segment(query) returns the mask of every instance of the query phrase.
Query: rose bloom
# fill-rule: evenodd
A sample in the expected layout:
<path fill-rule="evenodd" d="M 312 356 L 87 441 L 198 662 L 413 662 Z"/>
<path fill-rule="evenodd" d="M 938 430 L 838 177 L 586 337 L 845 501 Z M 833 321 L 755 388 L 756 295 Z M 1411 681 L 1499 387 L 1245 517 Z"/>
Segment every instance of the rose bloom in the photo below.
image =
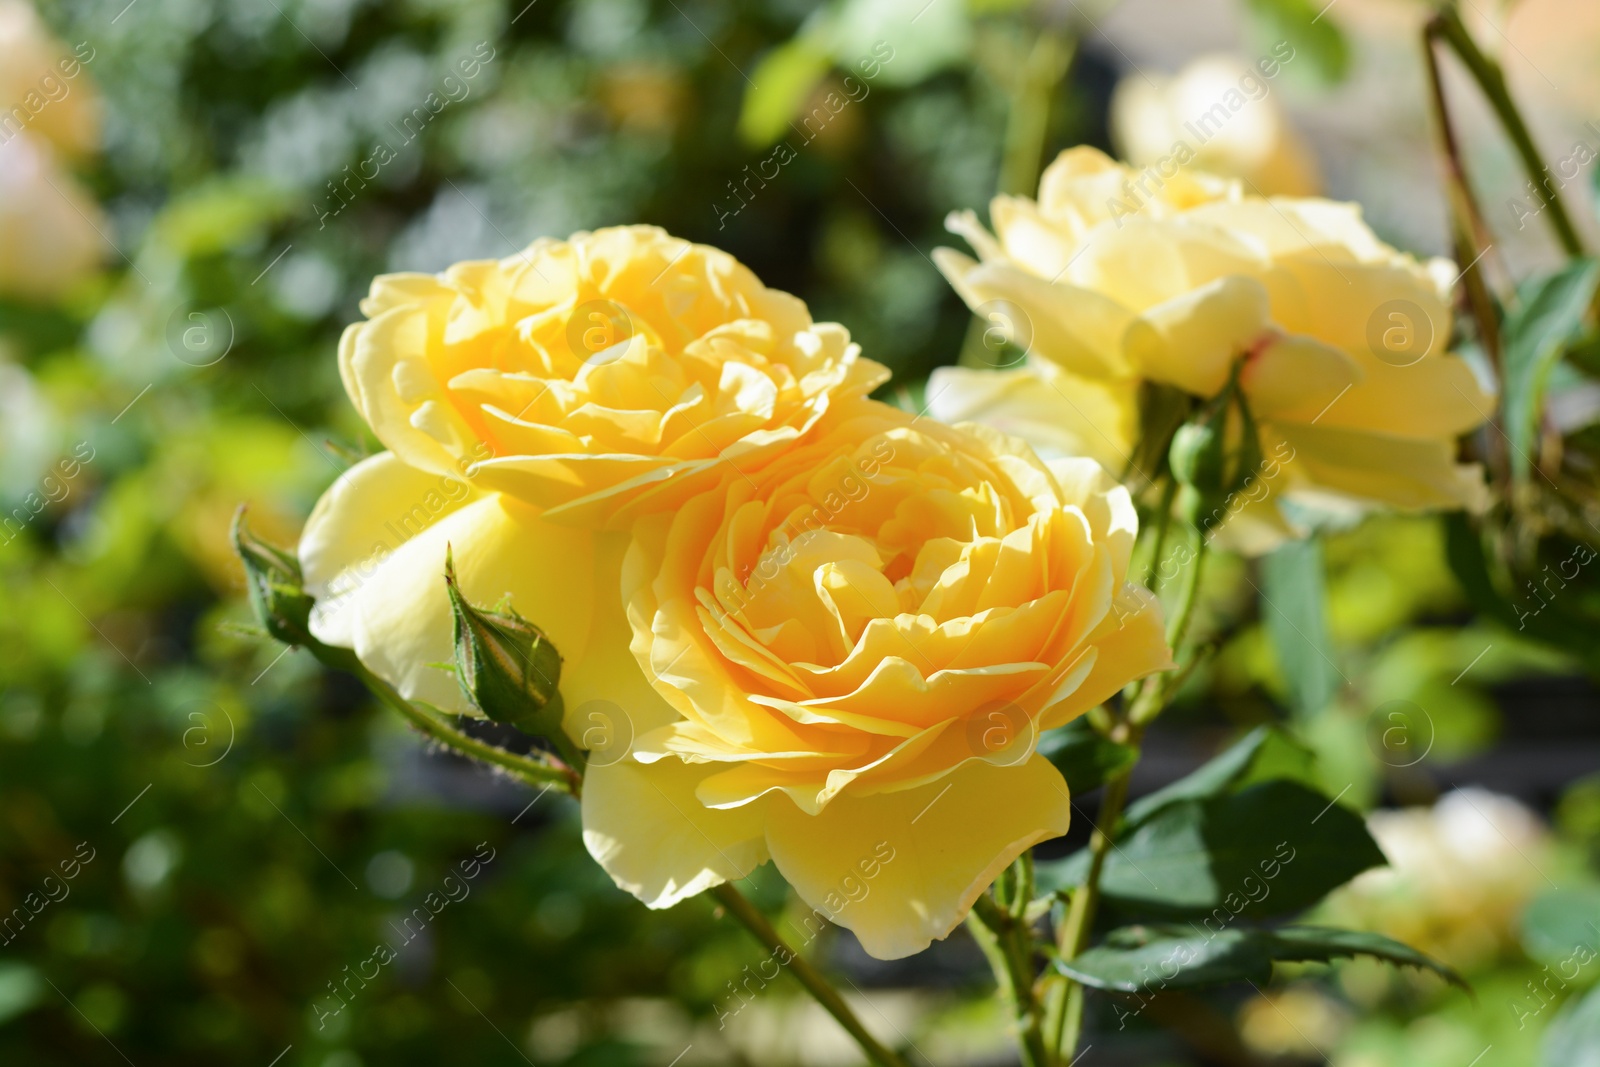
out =
<path fill-rule="evenodd" d="M 800 439 L 839 397 L 863 396 L 889 377 L 882 366 L 861 358 L 843 326 L 813 322 L 803 302 L 766 286 L 732 256 L 643 225 L 580 233 L 565 241 L 542 239 L 514 258 L 456 264 L 441 275 L 403 274 L 378 277 L 362 307 L 369 321 L 349 326 L 340 345 L 340 367 L 348 393 L 379 439 L 408 466 L 439 475 L 464 474 L 527 501 L 552 520 L 574 525 L 623 527 L 640 513 L 668 508 L 715 481 L 722 469 L 753 465 Z"/>
<path fill-rule="evenodd" d="M 664 907 L 771 860 L 808 905 L 856 933 L 868 953 L 880 958 L 906 957 L 949 933 L 995 876 L 1027 848 L 1067 830 L 1071 804 L 1062 775 L 1034 749 L 1039 735 L 1098 705 L 1132 680 L 1172 666 L 1156 599 L 1126 580 L 1137 520 L 1129 495 L 1090 460 L 1041 461 L 1024 443 L 981 428 L 954 428 L 865 400 L 760 470 L 726 472 L 716 489 L 638 523 L 622 577 L 635 654 L 662 700 L 628 707 L 635 738 L 628 758 L 590 766 L 582 802 L 586 844 L 616 881 L 653 907 Z"/>
<path fill-rule="evenodd" d="M 813 322 L 799 299 L 764 286 L 731 256 L 648 227 L 627 227 L 537 243 L 512 260 L 459 263 L 441 275 L 379 276 L 362 308 L 369 320 L 348 328 L 340 346 L 340 367 L 348 392 L 388 451 L 362 461 L 339 478 L 314 508 L 298 548 L 308 591 L 317 599 L 310 630 L 320 642 L 347 649 L 407 698 L 472 715 L 453 677 L 452 615 L 442 575 L 448 545 L 466 599 L 490 607 L 509 594 L 511 607 L 546 631 L 565 662 L 560 686 L 570 712 L 601 697 L 624 705 L 654 699 L 628 652 L 628 629 L 617 588 L 627 533 L 580 527 L 624 523 L 623 515 L 669 508 L 725 471 L 746 468 L 794 443 L 839 399 L 863 395 L 887 376 L 883 367 L 861 358 L 841 326 Z"/>
<path fill-rule="evenodd" d="M 1456 437 L 1483 422 L 1494 402 L 1464 361 L 1446 351 L 1451 326 L 1447 283 L 1457 272 L 1447 260 L 1420 263 L 1379 241 L 1361 219 L 1358 206 L 1321 200 L 1246 196 L 1237 183 L 1175 166 L 1135 171 L 1088 147 L 1063 151 L 1042 176 L 1038 201 L 1002 196 L 991 203 L 992 235 L 969 212 L 952 215 L 948 224 L 978 250 L 978 262 L 950 249 L 936 250 L 936 263 L 959 293 L 975 309 L 1001 300 L 1018 309 L 1031 339 L 1030 356 L 1091 380 L 1124 385 L 1149 379 L 1206 398 L 1223 389 L 1237 360 L 1243 360 L 1240 384 L 1261 430 L 1262 453 L 1272 458 L 1270 495 L 1331 509 L 1481 507 L 1486 497 L 1480 467 L 1456 463 Z M 1293 530 L 1269 502 L 1243 509 L 1239 520 L 1257 526 L 1256 542 Z M 969 409 L 968 417 L 989 421 L 986 413 Z"/>

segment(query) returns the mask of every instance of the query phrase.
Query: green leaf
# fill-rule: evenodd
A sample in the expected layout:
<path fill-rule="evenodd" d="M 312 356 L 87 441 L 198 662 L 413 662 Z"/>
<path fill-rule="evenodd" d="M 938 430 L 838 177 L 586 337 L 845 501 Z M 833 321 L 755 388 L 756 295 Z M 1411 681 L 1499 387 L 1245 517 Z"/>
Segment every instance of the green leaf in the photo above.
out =
<path fill-rule="evenodd" d="M 1292 709 L 1302 719 L 1325 709 L 1339 685 L 1328 634 L 1323 560 L 1319 541 L 1311 538 L 1287 542 L 1262 560 L 1261 615 L 1287 685 Z"/>
<path fill-rule="evenodd" d="M 1581 998 L 1567 1005 L 1553 1021 L 1545 1034 L 1540 1067 L 1600 1067 L 1600 987 L 1596 987 Z"/>
<path fill-rule="evenodd" d="M 752 147 L 766 147 L 778 141 L 790 127 L 791 122 L 833 65 L 832 57 L 822 45 L 803 34 L 770 51 L 755 68 L 743 101 L 738 127 L 741 138 Z"/>
<path fill-rule="evenodd" d="M 1469 989 L 1468 985 L 1455 971 L 1429 956 L 1400 942 L 1378 933 L 1312 925 L 1284 926 L 1270 933 L 1272 958 L 1285 962 L 1328 962 L 1337 958 L 1352 958 L 1359 955 L 1369 956 L 1388 963 L 1431 971 L 1447 981 L 1463 989 Z"/>
<path fill-rule="evenodd" d="M 842 0 L 833 10 L 834 17 L 817 24 L 819 39 L 825 41 L 836 63 L 851 75 L 884 86 L 909 87 L 964 59 L 971 48 L 972 32 L 965 3 L 961 0 Z"/>
<path fill-rule="evenodd" d="M 1098 989 L 1127 993 L 1195 987 L 1237 981 L 1268 982 L 1271 976 L 1271 960 L 1257 931 L 1246 929 L 1228 929 L 1209 935 L 1186 926 L 1132 926 L 1112 931 L 1101 944 L 1090 948 L 1069 961 L 1056 961 L 1056 968 L 1080 984 Z"/>
<path fill-rule="evenodd" d="M 1276 779 L 1248 787 L 1232 795 L 1172 802 L 1129 830 L 1106 857 L 1100 879 L 1102 899 L 1124 913 L 1162 917 L 1208 916 L 1225 923 L 1240 915 L 1258 917 L 1285 914 L 1305 909 L 1362 871 L 1387 862 L 1361 817 L 1300 783 Z M 1074 857 L 1059 871 L 1046 872 L 1051 885 L 1070 882 L 1086 861 Z"/>
<path fill-rule="evenodd" d="M 1249 6 L 1256 20 L 1258 28 L 1257 39 L 1265 43 L 1272 57 L 1288 68 L 1304 63 L 1323 84 L 1332 85 L 1344 80 L 1349 66 L 1349 49 L 1344 36 L 1334 21 L 1327 16 L 1327 6 L 1312 0 L 1250 0 Z M 1293 51 L 1280 54 L 1279 46 L 1286 43 Z"/>
<path fill-rule="evenodd" d="M 1534 897 L 1523 913 L 1521 924 L 1521 944 L 1530 957 L 1559 970 L 1582 950 L 1600 954 L 1600 886 L 1589 885 L 1550 889 Z"/>
<path fill-rule="evenodd" d="M 1531 476 L 1544 395 L 1551 370 L 1567 346 L 1577 340 L 1583 329 L 1583 320 L 1600 280 L 1600 262 L 1590 258 L 1576 259 L 1554 274 L 1530 281 L 1519 288 L 1520 306 L 1504 323 L 1503 400 L 1505 431 L 1511 443 L 1513 472 L 1518 481 L 1526 481 Z"/>
<path fill-rule="evenodd" d="M 1316 926 L 1288 926 L 1273 931 L 1256 927 L 1232 927 L 1209 932 L 1190 925 L 1139 925 L 1113 931 L 1099 944 L 1070 961 L 1056 961 L 1057 969 L 1084 985 L 1115 992 L 1138 993 L 1249 981 L 1261 986 L 1270 980 L 1273 962 L 1328 962 L 1332 959 L 1366 955 L 1394 964 L 1427 969 L 1464 988 L 1465 984 L 1452 970 L 1403 944 L 1378 934 Z"/>
<path fill-rule="evenodd" d="M 1095 790 L 1114 774 L 1132 765 L 1138 758 L 1138 749 L 1109 740 L 1096 732 L 1085 717 L 1079 717 L 1061 728 L 1041 734 L 1038 750 L 1062 773 L 1073 796 Z"/>
<path fill-rule="evenodd" d="M 1248 772 L 1261 754 L 1274 732 L 1270 727 L 1260 726 L 1250 731 L 1220 754 L 1187 776 L 1131 804 L 1126 810 L 1125 819 L 1129 826 L 1138 824 L 1163 807 L 1176 801 L 1217 796 L 1227 790 Z"/>

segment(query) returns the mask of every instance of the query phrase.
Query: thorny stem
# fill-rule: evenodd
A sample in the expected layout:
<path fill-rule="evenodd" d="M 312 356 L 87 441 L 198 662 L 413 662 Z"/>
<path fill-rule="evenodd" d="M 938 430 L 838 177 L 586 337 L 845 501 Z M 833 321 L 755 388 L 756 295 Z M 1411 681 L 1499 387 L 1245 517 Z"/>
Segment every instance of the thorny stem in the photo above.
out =
<path fill-rule="evenodd" d="M 764 945 L 781 959 L 787 959 L 787 967 L 821 1006 L 845 1028 L 873 1062 L 883 1067 L 910 1067 L 904 1059 L 873 1036 L 826 978 L 784 941 L 764 915 L 731 883 L 723 883 L 709 892 Z"/>
<path fill-rule="evenodd" d="M 358 664 L 351 669 L 380 700 L 403 716 L 409 723 L 431 739 L 460 753 L 501 768 L 530 784 L 558 787 L 574 796 L 581 794 L 581 778 L 573 768 L 553 761 L 511 752 L 473 737 L 410 702 L 364 666 Z"/>
<path fill-rule="evenodd" d="M 1550 180 L 1530 133 L 1508 89 L 1501 66 L 1480 50 L 1465 26 L 1452 2 L 1442 7 L 1430 22 L 1427 32 L 1446 41 L 1464 64 L 1495 112 L 1518 154 L 1538 196 L 1543 203 L 1552 229 L 1567 255 L 1573 257 L 1584 254 L 1582 242 L 1556 191 L 1550 187 Z"/>

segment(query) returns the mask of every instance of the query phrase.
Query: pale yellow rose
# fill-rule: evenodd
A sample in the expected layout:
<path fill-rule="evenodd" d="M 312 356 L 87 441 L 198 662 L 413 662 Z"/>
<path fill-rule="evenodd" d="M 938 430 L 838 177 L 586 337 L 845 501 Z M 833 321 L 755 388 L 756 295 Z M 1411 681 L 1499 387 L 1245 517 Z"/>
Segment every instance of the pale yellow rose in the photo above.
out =
<path fill-rule="evenodd" d="M 1234 56 L 1215 54 L 1199 57 L 1171 77 L 1133 73 L 1121 79 L 1113 94 L 1110 110 L 1111 135 L 1124 159 L 1135 168 L 1150 168 L 1170 159 L 1221 176 L 1242 179 L 1250 191 L 1263 196 L 1311 196 L 1321 191 L 1316 163 L 1307 145 L 1290 124 L 1275 89 L 1283 64 L 1275 56 L 1264 56 L 1255 67 Z"/>
<path fill-rule="evenodd" d="M 38 299 L 56 299 L 96 270 L 107 246 L 102 233 L 108 224 L 98 205 L 70 173 L 61 167 L 50 143 L 24 131 L 0 145 L 0 292 Z"/>
<path fill-rule="evenodd" d="M 956 428 L 862 400 L 759 471 L 727 472 L 715 489 L 638 523 L 622 577 L 635 654 L 665 704 L 629 708 L 636 737 L 629 759 L 590 768 L 582 801 L 586 844 L 617 882 L 655 908 L 742 875 L 770 857 L 807 904 L 856 933 L 866 950 L 881 959 L 908 956 L 949 933 L 995 876 L 1027 848 L 1066 831 L 1071 805 L 1062 775 L 1034 749 L 1039 735 L 1096 706 L 1134 679 L 1171 666 L 1156 600 L 1125 580 L 1137 522 L 1130 496 L 1089 459 L 1043 462 L 1022 442 L 979 428 Z"/>
<path fill-rule="evenodd" d="M 54 38 L 30 3 L 20 0 L 0 0 L 0 145 L 22 130 L 50 141 L 59 152 L 73 157 L 87 153 L 99 143 L 101 103 L 84 69 L 97 56 L 94 47 L 86 40 L 70 50 Z"/>
<path fill-rule="evenodd" d="M 1151 379 L 1205 398 L 1220 392 L 1240 359 L 1242 389 L 1261 428 L 1272 497 L 1342 507 L 1384 506 L 1406 510 L 1482 506 L 1486 494 L 1480 468 L 1456 462 L 1456 437 L 1482 423 L 1495 402 L 1464 361 L 1446 350 L 1451 326 L 1447 283 L 1456 272 L 1445 260 L 1423 264 L 1381 243 L 1362 220 L 1358 206 L 1317 199 L 1263 198 L 1245 195 L 1237 183 L 1186 170 L 1137 172 L 1088 147 L 1064 151 L 1042 177 L 1039 200 L 1000 196 L 991 204 L 992 236 L 970 212 L 952 215 L 949 224 L 978 250 L 979 262 L 947 248 L 935 251 L 938 266 L 971 307 L 1005 300 L 1028 316 L 1031 359 L 1051 361 L 1075 375 L 1123 386 Z"/>
<path fill-rule="evenodd" d="M 437 474 L 469 473 L 478 483 L 516 495 L 563 524 L 623 527 L 636 515 L 671 508 L 729 471 L 753 468 L 800 439 L 838 399 L 864 395 L 887 378 L 886 369 L 860 357 L 843 326 L 813 322 L 803 302 L 766 287 L 732 256 L 643 225 L 576 234 L 568 241 L 541 239 L 514 258 L 456 264 L 441 275 L 404 274 L 378 277 L 362 307 L 369 320 L 349 327 L 340 346 L 340 365 L 347 392 L 382 442 L 410 466 Z"/>

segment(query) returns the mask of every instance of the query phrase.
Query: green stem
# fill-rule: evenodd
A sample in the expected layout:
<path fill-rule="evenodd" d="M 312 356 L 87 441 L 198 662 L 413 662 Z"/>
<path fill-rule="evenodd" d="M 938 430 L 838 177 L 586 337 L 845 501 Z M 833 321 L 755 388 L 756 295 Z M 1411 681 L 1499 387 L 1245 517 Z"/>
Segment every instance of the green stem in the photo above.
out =
<path fill-rule="evenodd" d="M 1083 884 L 1073 893 L 1056 941 L 1060 960 L 1072 960 L 1087 947 L 1101 893 L 1100 883 L 1106 857 L 1113 848 L 1136 758 L 1129 766 L 1107 781 L 1089 846 L 1090 862 Z M 1047 1035 L 1058 1060 L 1073 1058 L 1081 1035 L 1085 998 L 1084 987 L 1063 976 L 1064 988 L 1058 988 L 1051 999 Z M 1172 671 L 1146 679 L 1122 720 L 1112 728 L 1111 739 L 1138 749 L 1147 724 L 1159 715 L 1177 688 Z M 1176 649 L 1185 643 L 1192 623 L 1209 542 L 1193 527 L 1189 529 L 1198 544 L 1169 626 L 1168 641 Z"/>
<path fill-rule="evenodd" d="M 1018 76 L 1009 114 L 998 185 L 1002 194 L 1032 195 L 1038 180 L 1048 132 L 1051 102 L 1056 88 L 1068 69 L 1075 51 L 1073 42 L 1055 28 L 1044 28 L 1039 34 Z"/>
<path fill-rule="evenodd" d="M 985 945 L 986 939 L 980 936 L 977 940 L 984 946 L 1004 997 L 1009 1002 L 1018 1031 L 1019 1050 L 1023 1067 L 1051 1067 L 1053 1061 L 1044 1042 L 1042 1013 L 1034 992 L 1033 936 L 1029 924 L 1010 910 L 1001 908 L 988 893 L 983 893 L 974 904 L 970 917 L 993 935 L 993 944 Z"/>
<path fill-rule="evenodd" d="M 576 796 L 581 792 L 581 780 L 573 769 L 534 757 L 516 754 L 475 738 L 449 725 L 436 716 L 414 705 L 360 663 L 353 665 L 343 664 L 343 669 L 352 670 L 372 692 L 426 736 L 460 753 L 501 768 L 530 784 L 558 787 Z"/>
<path fill-rule="evenodd" d="M 884 1067 L 908 1067 L 906 1061 L 896 1052 L 883 1045 L 866 1028 L 827 979 L 784 941 L 764 915 L 731 883 L 724 883 L 712 889 L 711 894 L 765 946 L 781 959 L 785 959 L 788 968 L 820 1005 L 844 1027 L 873 1062 Z"/>
<path fill-rule="evenodd" d="M 1090 865 L 1083 884 L 1073 893 L 1056 942 L 1061 960 L 1071 960 L 1086 948 L 1100 897 L 1100 879 L 1106 856 L 1114 844 L 1115 828 L 1125 806 L 1132 766 L 1107 781 L 1100 807 L 1099 820 L 1090 840 Z M 1063 989 L 1054 999 L 1047 1033 L 1058 1057 L 1069 1058 L 1074 1055 L 1081 1033 L 1084 1004 L 1084 989 L 1080 984 L 1067 979 Z M 1137 745 L 1142 732 L 1140 727 L 1123 725 L 1118 728 L 1126 744 Z"/>
<path fill-rule="evenodd" d="M 1486 356 L 1496 378 L 1502 377 L 1502 341 L 1495 301 L 1486 282 L 1482 268 L 1483 251 L 1493 244 L 1469 182 L 1444 89 L 1434 42 L 1444 33 L 1444 20 L 1437 18 L 1430 20 L 1423 32 L 1424 55 L 1441 161 L 1445 171 L 1456 259 L 1463 264 L 1463 287 Z M 1510 456 L 1499 435 L 1488 435 L 1490 466 L 1504 489 L 1510 487 Z M 1493 416 L 1498 424 L 1498 409 Z"/>
<path fill-rule="evenodd" d="M 1171 522 L 1171 515 L 1178 484 L 1175 478 L 1168 476 L 1165 480 L 1164 485 L 1155 516 L 1156 529 L 1151 556 L 1146 568 L 1145 585 L 1153 593 L 1158 591 L 1160 579 L 1159 569 Z"/>
<path fill-rule="evenodd" d="M 1039 177 L 1048 130 L 1051 99 L 1058 84 L 1070 65 L 1075 49 L 1073 42 L 1058 30 L 1045 28 L 1040 34 L 1023 65 L 1012 93 L 998 180 L 998 191 L 1004 194 L 1033 195 Z M 990 322 L 975 318 L 970 323 L 958 361 L 961 366 L 992 369 L 996 366 L 984 341 Z"/>
<path fill-rule="evenodd" d="M 1435 18 L 1424 29 L 1424 54 L 1441 160 L 1445 170 L 1447 194 L 1450 202 L 1456 256 L 1463 265 L 1463 279 L 1470 306 L 1488 357 L 1498 376 L 1500 372 L 1501 342 L 1494 303 L 1483 277 L 1480 251 L 1493 244 L 1470 185 L 1443 86 L 1435 44 L 1442 31 L 1442 22 Z"/>
<path fill-rule="evenodd" d="M 1558 195 L 1549 185 L 1545 167 L 1529 131 L 1508 89 L 1501 66 L 1481 51 L 1462 22 L 1453 3 L 1442 7 L 1429 26 L 1448 43 L 1466 67 L 1492 107 L 1516 150 L 1530 179 L 1546 209 L 1551 227 L 1567 255 L 1573 257 L 1584 254 L 1582 242 Z"/>
<path fill-rule="evenodd" d="M 1180 593 L 1179 600 L 1168 628 L 1167 640 L 1170 647 L 1177 648 L 1187 635 L 1197 602 L 1204 562 L 1208 554 L 1209 540 L 1191 527 L 1197 544 L 1190 571 Z"/>

